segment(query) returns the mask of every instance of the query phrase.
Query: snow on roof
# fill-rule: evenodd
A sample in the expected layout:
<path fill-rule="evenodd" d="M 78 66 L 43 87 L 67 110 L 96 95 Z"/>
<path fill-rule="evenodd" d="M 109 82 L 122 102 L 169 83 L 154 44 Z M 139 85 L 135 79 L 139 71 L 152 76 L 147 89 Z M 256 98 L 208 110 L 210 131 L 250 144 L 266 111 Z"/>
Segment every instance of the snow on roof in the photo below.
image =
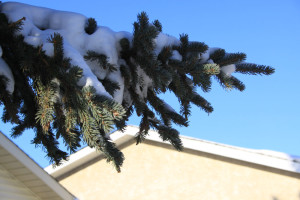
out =
<path fill-rule="evenodd" d="M 267 150 L 257 150 L 237 147 L 208 141 L 185 136 L 180 136 L 183 143 L 184 148 L 206 153 L 242 161 L 274 168 L 292 172 L 296 173 L 300 173 L 300 159 L 284 153 L 271 151 Z M 87 162 L 96 158 L 101 154 L 95 150 L 88 147 L 86 147 L 75 153 L 70 156 L 68 161 L 65 162 L 60 166 L 53 168 L 52 165 L 45 168 L 46 171 L 54 177 L 57 178 Z M 111 139 L 119 146 L 133 139 L 137 132 L 138 132 L 139 128 L 135 126 L 127 126 L 124 132 L 117 131 L 111 134 Z M 156 131 L 150 130 L 146 140 L 154 141 L 159 143 L 163 143 L 170 144 L 167 142 L 163 142 Z"/>
<path fill-rule="evenodd" d="M 11 141 L 0 131 L 0 166 L 4 167 L 9 173 L 27 187 L 36 195 L 42 199 L 48 199 L 48 197 L 52 199 L 58 199 L 71 200 L 76 198 L 71 194 L 61 185 L 48 174 L 39 166 L 26 154 L 17 146 Z M 31 177 L 29 180 L 22 178 L 20 178 L 25 175 L 29 175 Z M 38 185 L 32 185 L 32 181 L 38 181 L 41 183 Z M 17 168 L 11 168 L 12 165 L 20 167 Z"/>

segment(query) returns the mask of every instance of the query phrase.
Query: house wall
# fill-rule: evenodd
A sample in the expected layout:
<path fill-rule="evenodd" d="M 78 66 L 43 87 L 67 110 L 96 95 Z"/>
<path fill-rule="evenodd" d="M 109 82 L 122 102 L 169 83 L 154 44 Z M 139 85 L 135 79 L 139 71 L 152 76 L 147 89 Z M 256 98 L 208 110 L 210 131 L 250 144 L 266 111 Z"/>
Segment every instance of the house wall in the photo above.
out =
<path fill-rule="evenodd" d="M 126 158 L 121 173 L 117 173 L 104 159 L 100 158 L 86 164 L 59 178 L 61 184 L 67 189 L 81 200 L 90 199 L 113 200 L 150 200 L 157 199 L 180 200 L 184 199 L 193 200 L 251 200 L 255 199 L 274 200 L 300 200 L 300 178 L 299 174 L 261 166 L 186 149 L 184 152 L 178 152 L 172 149 L 169 145 L 148 141 L 137 146 L 133 142 L 122 148 Z"/>

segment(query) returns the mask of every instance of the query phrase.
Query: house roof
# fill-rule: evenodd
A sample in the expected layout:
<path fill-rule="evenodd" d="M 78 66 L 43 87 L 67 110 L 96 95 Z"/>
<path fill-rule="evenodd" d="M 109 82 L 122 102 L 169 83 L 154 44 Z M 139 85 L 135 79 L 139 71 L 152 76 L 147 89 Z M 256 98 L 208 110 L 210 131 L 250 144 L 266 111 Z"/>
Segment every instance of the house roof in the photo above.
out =
<path fill-rule="evenodd" d="M 222 144 L 185 136 L 180 136 L 183 143 L 184 148 L 215 155 L 256 164 L 278 169 L 296 173 L 300 173 L 300 159 L 296 158 L 284 153 L 277 152 L 266 150 L 257 150 L 244 148 Z M 54 177 L 57 178 L 89 161 L 90 161 L 100 156 L 102 152 L 96 152 L 96 150 L 89 147 L 85 147 L 77 152 L 70 156 L 68 161 L 59 166 L 55 168 L 51 166 L 46 167 L 45 170 Z M 127 126 L 125 132 L 116 131 L 110 135 L 111 139 L 118 146 L 119 146 L 133 139 L 139 130 L 139 128 L 135 126 Z M 154 141 L 160 143 L 165 143 L 171 145 L 167 142 L 163 142 L 156 131 L 150 130 L 146 140 Z"/>
<path fill-rule="evenodd" d="M 61 185 L 48 174 L 17 146 L 11 141 L 0 131 L 0 167 L 7 172 L 13 177 L 23 184 L 25 187 L 30 189 L 37 198 L 44 199 L 54 200 L 58 199 L 71 200 L 76 198 L 71 194 Z M 26 196 L 21 197 L 23 196 L 19 194 L 18 198 L 22 199 L 26 199 Z M 9 188 L 13 190 L 15 188 Z"/>

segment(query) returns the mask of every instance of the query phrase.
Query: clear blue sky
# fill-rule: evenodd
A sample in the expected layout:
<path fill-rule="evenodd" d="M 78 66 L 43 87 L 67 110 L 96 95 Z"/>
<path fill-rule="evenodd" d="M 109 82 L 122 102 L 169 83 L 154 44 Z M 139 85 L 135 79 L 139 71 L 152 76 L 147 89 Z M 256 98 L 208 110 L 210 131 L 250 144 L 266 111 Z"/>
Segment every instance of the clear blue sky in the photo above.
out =
<path fill-rule="evenodd" d="M 211 92 L 204 94 L 199 91 L 214 107 L 214 112 L 209 116 L 198 108 L 193 107 L 189 128 L 179 128 L 180 134 L 212 141 L 254 149 L 266 149 L 283 152 L 294 155 L 300 155 L 300 72 L 299 58 L 300 54 L 300 0 L 249 0 L 245 1 L 235 0 L 225 1 L 221 0 L 191 1 L 168 0 L 162 1 L 88 1 L 54 0 L 50 1 L 26 0 L 21 2 L 61 10 L 77 12 L 89 17 L 95 17 L 99 25 L 107 26 L 116 31 L 127 31 L 132 32 L 133 28 L 132 24 L 136 19 L 136 15 L 142 11 L 147 11 L 151 21 L 159 19 L 163 26 L 163 32 L 171 35 L 178 36 L 183 33 L 188 33 L 191 40 L 204 42 L 212 47 L 220 47 L 230 52 L 243 52 L 247 54 L 247 62 L 269 65 L 277 69 L 273 76 L 250 76 L 234 74 L 246 84 L 245 92 L 231 91 L 225 91 L 215 82 Z M 14 141 L 28 154 L 43 167 L 47 166 L 49 163 L 41 149 L 36 149 L 29 143 L 33 135 L 33 131 L 28 131 L 19 138 Z M 177 98 L 172 98 L 168 95 L 168 101 L 173 107 L 178 108 Z M 0 122 L 0 129 L 8 135 L 10 126 Z M 129 124 L 139 125 L 139 119 L 133 116 Z"/>

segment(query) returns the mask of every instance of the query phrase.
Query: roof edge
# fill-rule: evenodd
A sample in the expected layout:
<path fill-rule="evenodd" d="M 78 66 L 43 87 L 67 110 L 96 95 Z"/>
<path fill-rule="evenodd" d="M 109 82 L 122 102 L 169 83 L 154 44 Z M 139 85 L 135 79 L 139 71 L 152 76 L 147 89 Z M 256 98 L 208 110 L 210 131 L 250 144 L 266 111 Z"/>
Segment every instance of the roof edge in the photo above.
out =
<path fill-rule="evenodd" d="M 300 173 L 300 160 L 292 157 L 287 154 L 273 151 L 261 150 L 257 150 L 233 146 L 199 139 L 185 136 L 180 136 L 183 144 L 184 148 L 207 153 L 215 155 L 251 163 L 287 171 L 296 173 Z M 60 166 L 53 168 L 52 165 L 45 168 L 46 171 L 54 177 L 56 178 L 74 169 L 82 164 L 87 162 L 101 155 L 101 152 L 96 152 L 96 150 L 86 147 L 71 155 L 68 160 Z M 113 132 L 110 136 L 112 140 L 118 146 L 134 138 L 139 129 L 137 126 L 128 125 L 124 132 L 118 131 Z M 146 138 L 147 140 L 154 141 L 160 143 L 171 144 L 168 142 L 163 142 L 156 130 L 150 130 Z"/>
<path fill-rule="evenodd" d="M 36 163 L 25 153 L 15 144 L 6 136 L 0 131 L 0 145 L 19 161 L 21 163 L 30 171 L 35 175 L 41 179 L 45 184 L 55 192 L 63 199 L 69 200 L 73 200 L 77 198 L 74 196 L 48 174 Z"/>

